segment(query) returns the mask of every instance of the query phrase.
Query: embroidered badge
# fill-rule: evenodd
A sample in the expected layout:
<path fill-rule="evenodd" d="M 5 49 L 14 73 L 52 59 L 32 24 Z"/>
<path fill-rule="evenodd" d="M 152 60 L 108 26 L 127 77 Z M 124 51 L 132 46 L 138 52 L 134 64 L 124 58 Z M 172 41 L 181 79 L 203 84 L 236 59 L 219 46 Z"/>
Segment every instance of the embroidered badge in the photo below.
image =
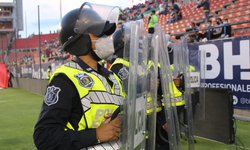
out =
<path fill-rule="evenodd" d="M 92 88 L 92 87 L 94 83 L 93 79 L 88 75 L 84 73 L 81 73 L 74 76 L 77 78 L 80 85 L 86 88 Z"/>
<path fill-rule="evenodd" d="M 49 107 L 50 106 L 57 103 L 59 98 L 59 93 L 61 90 L 60 88 L 53 86 L 49 86 L 47 89 L 47 91 L 44 99 L 45 105 L 46 103 Z"/>
<path fill-rule="evenodd" d="M 123 67 L 123 68 L 119 70 L 118 75 L 119 76 L 121 80 L 123 80 L 127 79 L 129 73 L 126 67 Z"/>

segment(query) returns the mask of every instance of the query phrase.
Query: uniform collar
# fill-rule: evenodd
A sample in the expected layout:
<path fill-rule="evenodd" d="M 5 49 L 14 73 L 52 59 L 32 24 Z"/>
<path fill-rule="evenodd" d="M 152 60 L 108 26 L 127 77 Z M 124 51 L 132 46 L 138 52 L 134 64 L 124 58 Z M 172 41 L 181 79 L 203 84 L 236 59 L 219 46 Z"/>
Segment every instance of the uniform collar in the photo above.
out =
<path fill-rule="evenodd" d="M 79 58 L 77 57 L 75 61 L 83 70 L 92 73 L 90 72 L 95 72 L 107 78 L 111 75 L 112 75 L 114 74 L 102 66 L 98 63 L 97 66 L 97 70 L 99 71 L 97 71 L 92 68 L 87 64 Z"/>
<path fill-rule="evenodd" d="M 76 62 L 84 71 L 91 72 L 93 70 L 90 66 L 80 59 L 81 58 L 75 57 L 77 58 L 73 61 Z"/>

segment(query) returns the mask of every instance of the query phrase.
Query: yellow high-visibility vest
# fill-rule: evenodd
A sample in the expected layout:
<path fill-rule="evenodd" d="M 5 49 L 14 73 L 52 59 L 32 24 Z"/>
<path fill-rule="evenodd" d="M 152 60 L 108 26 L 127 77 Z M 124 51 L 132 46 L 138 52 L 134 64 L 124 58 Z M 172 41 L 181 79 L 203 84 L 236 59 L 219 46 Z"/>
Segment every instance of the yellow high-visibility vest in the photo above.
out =
<path fill-rule="evenodd" d="M 172 99 L 174 100 L 175 104 L 175 106 L 181 106 L 185 105 L 185 101 L 182 96 L 182 92 L 180 92 L 176 86 L 173 81 L 170 83 L 169 84 L 170 94 Z M 174 68 L 174 66 L 172 65 L 170 65 L 170 69 L 173 70 Z M 161 67 L 159 63 L 158 65 L 159 69 Z M 163 105 L 164 107 L 164 102 Z"/>
<path fill-rule="evenodd" d="M 56 75 L 63 74 L 67 76 L 75 86 L 79 94 L 84 114 L 78 124 L 78 130 L 84 130 L 88 128 L 98 128 L 105 119 L 104 116 L 115 111 L 118 106 L 122 105 L 125 94 L 123 93 L 121 84 L 119 78 L 114 74 L 110 74 L 109 79 L 115 84 L 111 87 L 108 83 L 105 77 L 101 76 L 101 75 L 94 71 L 90 72 L 83 70 L 81 68 L 76 62 L 70 62 L 57 69 L 51 77 L 50 82 Z M 68 121 L 66 130 L 70 129 L 75 130 Z M 108 148 L 118 143 L 109 142 L 107 149 Z M 95 147 L 97 146 L 99 145 L 95 145 Z M 119 141 L 114 141 L 117 142 Z"/>

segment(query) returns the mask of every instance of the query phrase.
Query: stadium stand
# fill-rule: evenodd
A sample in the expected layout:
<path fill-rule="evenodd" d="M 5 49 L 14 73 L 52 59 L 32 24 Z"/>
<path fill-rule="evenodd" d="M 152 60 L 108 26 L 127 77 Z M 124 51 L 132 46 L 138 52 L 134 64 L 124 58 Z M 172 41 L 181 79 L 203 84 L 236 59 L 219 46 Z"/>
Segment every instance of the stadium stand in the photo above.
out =
<path fill-rule="evenodd" d="M 30 60 L 30 58 L 33 62 L 34 63 L 39 63 L 39 54 L 38 50 L 39 46 L 39 37 L 38 35 L 34 35 L 28 38 L 22 38 L 16 39 L 16 40 L 13 45 L 13 50 L 18 50 L 18 54 L 16 57 L 13 51 L 12 52 L 9 58 L 9 61 L 11 61 L 15 60 L 15 56 L 17 60 L 17 62 L 21 62 L 21 61 L 26 59 Z M 46 49 L 52 48 L 54 44 L 50 44 L 56 42 L 57 43 L 56 45 L 57 49 L 59 47 L 57 38 L 58 36 L 57 32 L 52 34 L 41 34 L 41 49 L 43 54 L 47 53 L 46 52 Z M 59 50 L 54 50 L 57 51 Z M 47 45 L 48 44 L 50 45 Z"/>
<path fill-rule="evenodd" d="M 38 35 L 34 35 L 28 38 L 21 38 L 17 39 L 15 45 L 13 45 L 13 49 L 23 49 L 38 48 L 39 46 L 39 37 Z M 58 37 L 58 34 L 56 33 L 52 33 L 54 34 L 41 34 L 41 41 L 52 41 L 53 39 Z"/>
<path fill-rule="evenodd" d="M 227 19 L 230 24 L 235 24 L 239 22 L 247 22 L 242 24 L 232 26 L 232 33 L 233 37 L 246 36 L 250 36 L 250 23 L 246 21 L 250 21 L 250 0 L 210 0 L 210 19 L 214 22 L 216 18 Z M 159 19 L 159 22 L 162 26 L 165 29 L 166 33 L 175 35 L 185 33 L 190 26 L 190 22 L 195 22 L 199 29 L 204 29 L 207 27 L 204 19 L 203 8 L 196 8 L 197 3 L 193 2 L 185 3 L 179 2 L 178 4 L 182 12 L 182 19 L 174 23 L 166 24 L 166 21 L 171 17 L 169 13 L 163 14 L 158 15 Z M 28 38 L 17 38 L 12 47 L 13 51 L 9 56 L 9 61 L 17 60 L 19 62 L 27 59 L 32 61 L 32 63 L 39 63 L 39 54 L 38 49 L 39 45 L 38 41 L 38 35 L 34 35 Z M 145 30 L 147 30 L 147 24 L 150 12 L 153 10 L 159 11 L 159 4 L 163 3 L 163 0 L 159 0 L 153 3 L 149 3 L 147 0 L 145 4 L 138 4 L 133 6 L 133 7 L 122 10 L 121 18 L 124 22 L 131 20 L 144 19 L 145 25 Z M 48 62 L 52 58 L 64 56 L 60 51 L 60 46 L 57 38 L 59 34 L 55 33 L 50 34 L 41 34 L 41 56 L 45 58 L 43 62 Z M 18 51 L 18 55 L 13 54 L 15 49 Z M 8 13 L 3 13 L 7 16 L 8 16 Z M 1 23 L 0 28 L 1 30 Z"/>
<path fill-rule="evenodd" d="M 20 12 L 23 9 L 19 9 L 19 4 L 17 8 L 17 3 L 21 2 L 19 1 L 16 3 L 12 3 L 11 1 L 7 2 L 5 2 L 1 1 L 0 4 L 0 62 L 4 62 L 5 63 L 9 62 L 8 59 L 11 54 L 11 53 L 13 42 L 16 36 L 16 32 L 21 30 L 22 29 L 22 25 L 17 23 L 18 21 L 22 20 L 21 18 L 17 19 L 17 14 L 21 15 Z M 18 10 L 18 13 L 15 11 Z"/>
<path fill-rule="evenodd" d="M 250 1 L 244 0 L 246 1 L 237 1 L 234 5 L 233 3 L 225 9 L 226 8 L 223 8 L 225 4 L 226 4 L 231 1 L 229 0 L 222 0 L 216 1 L 218 0 L 212 0 L 211 3 L 211 16 L 222 18 L 228 18 L 230 23 L 236 23 L 240 21 L 245 21 L 250 20 Z M 164 26 L 166 31 L 171 33 L 174 34 L 181 32 L 185 32 L 186 28 L 189 26 L 190 22 L 197 22 L 200 20 L 204 19 L 203 16 L 202 10 L 201 8 L 193 9 L 196 4 L 193 2 L 190 3 L 182 6 L 181 7 L 183 15 L 183 19 L 181 21 L 168 25 L 170 24 L 164 24 L 164 21 L 165 23 L 168 18 L 169 20 L 170 15 L 163 15 L 159 16 L 160 20 L 159 22 Z M 249 24 L 244 24 L 237 26 L 233 26 L 233 31 L 235 31 L 248 28 L 250 27 Z M 220 14 L 215 14 L 215 12 L 218 8 L 222 8 L 222 11 L 218 13 Z M 200 25 L 204 28 L 205 24 Z M 248 7 L 246 9 L 245 5 L 246 6 Z"/>

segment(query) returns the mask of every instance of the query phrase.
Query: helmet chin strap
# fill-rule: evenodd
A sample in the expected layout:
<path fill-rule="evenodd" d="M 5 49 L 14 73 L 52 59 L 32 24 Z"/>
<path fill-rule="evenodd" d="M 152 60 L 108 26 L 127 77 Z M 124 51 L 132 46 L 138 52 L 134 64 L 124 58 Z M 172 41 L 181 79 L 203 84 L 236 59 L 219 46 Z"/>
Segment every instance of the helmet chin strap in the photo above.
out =
<path fill-rule="evenodd" d="M 95 60 L 98 61 L 102 60 L 103 59 L 99 58 L 93 50 L 91 47 L 90 53 Z"/>

